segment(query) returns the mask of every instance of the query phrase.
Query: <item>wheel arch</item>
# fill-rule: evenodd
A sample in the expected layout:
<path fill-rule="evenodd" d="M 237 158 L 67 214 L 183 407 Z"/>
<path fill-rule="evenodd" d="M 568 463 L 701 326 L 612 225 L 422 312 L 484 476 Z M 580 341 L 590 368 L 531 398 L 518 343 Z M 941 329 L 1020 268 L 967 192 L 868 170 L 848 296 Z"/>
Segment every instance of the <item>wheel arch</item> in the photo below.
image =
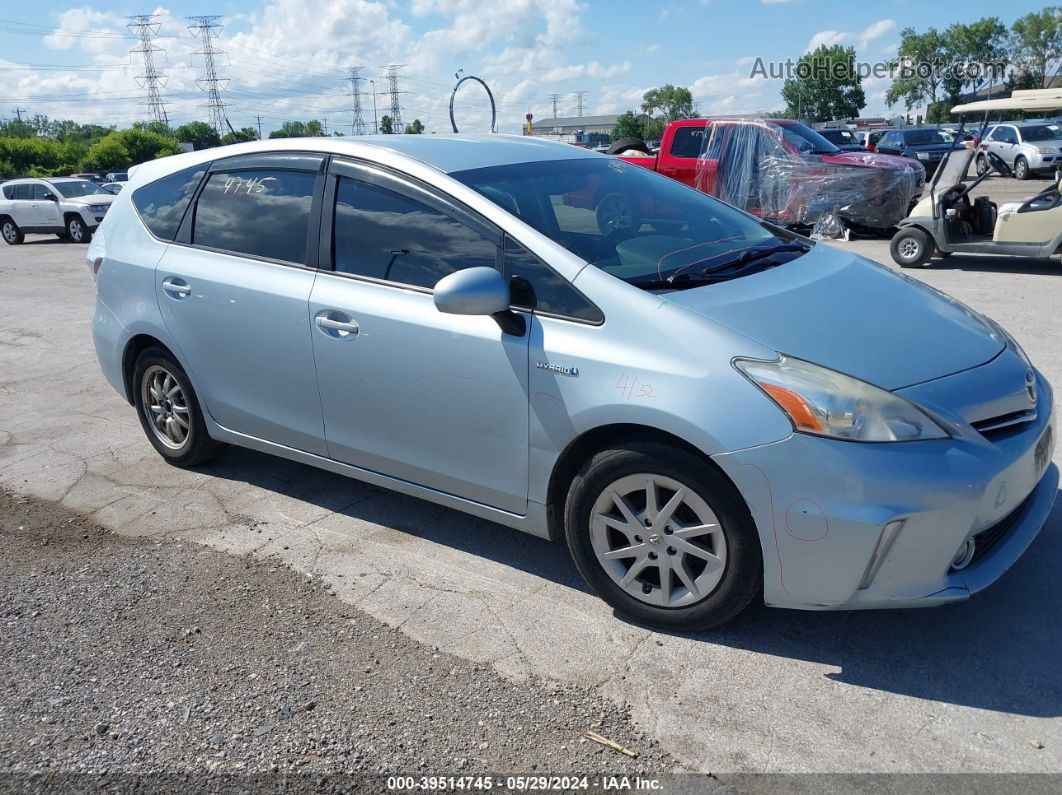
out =
<path fill-rule="evenodd" d="M 720 467 L 703 451 L 675 434 L 651 426 L 634 423 L 614 423 L 599 426 L 585 431 L 569 443 L 557 458 L 551 471 L 547 489 L 547 519 L 549 539 L 556 540 L 564 537 L 564 508 L 571 483 L 579 469 L 594 455 L 604 449 L 636 442 L 654 442 L 672 446 L 697 457 L 731 484 L 740 496 L 740 491 Z"/>
<path fill-rule="evenodd" d="M 130 338 L 123 351 L 122 360 L 122 376 L 125 396 L 130 405 L 135 405 L 133 377 L 136 362 L 142 352 L 150 347 L 159 347 L 177 358 L 173 351 L 163 342 L 157 338 L 147 333 L 139 333 Z"/>

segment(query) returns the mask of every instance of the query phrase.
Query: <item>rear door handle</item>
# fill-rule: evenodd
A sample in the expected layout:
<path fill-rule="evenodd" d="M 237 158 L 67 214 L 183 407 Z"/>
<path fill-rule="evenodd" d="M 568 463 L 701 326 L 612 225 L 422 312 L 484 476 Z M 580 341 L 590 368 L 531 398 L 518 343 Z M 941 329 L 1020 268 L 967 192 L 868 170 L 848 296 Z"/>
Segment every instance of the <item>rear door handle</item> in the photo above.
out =
<path fill-rule="evenodd" d="M 327 335 L 334 338 L 351 338 L 357 335 L 360 329 L 356 321 L 343 313 L 333 310 L 325 310 L 315 315 L 315 324 Z"/>
<path fill-rule="evenodd" d="M 172 298 L 176 300 L 182 300 L 191 296 L 192 288 L 184 280 L 176 277 L 168 277 L 162 281 L 163 290 Z"/>

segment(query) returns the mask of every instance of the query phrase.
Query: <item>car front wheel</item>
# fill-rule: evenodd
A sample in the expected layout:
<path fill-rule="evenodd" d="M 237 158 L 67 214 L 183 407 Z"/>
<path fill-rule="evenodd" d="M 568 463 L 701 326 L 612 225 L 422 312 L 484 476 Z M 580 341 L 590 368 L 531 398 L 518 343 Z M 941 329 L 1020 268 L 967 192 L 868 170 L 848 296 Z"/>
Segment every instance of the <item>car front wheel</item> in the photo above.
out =
<path fill-rule="evenodd" d="M 1018 157 L 1015 162 L 1014 167 L 1014 177 L 1018 180 L 1023 181 L 1028 179 L 1030 175 L 1030 171 L 1027 160 L 1023 157 Z"/>
<path fill-rule="evenodd" d="M 66 239 L 74 243 L 88 243 L 91 238 L 91 233 L 82 219 L 78 216 L 72 216 L 67 220 L 66 231 Z"/>
<path fill-rule="evenodd" d="M 184 370 L 168 351 L 158 348 L 148 348 L 138 357 L 134 370 L 135 385 L 134 400 L 142 426 L 149 440 L 162 457 L 174 465 L 188 467 L 204 463 L 217 455 L 225 447 L 209 437 L 196 395 Z"/>
<path fill-rule="evenodd" d="M 666 630 L 691 631 L 707 629 L 731 620 L 762 594 L 762 562 L 758 536 L 744 501 L 725 477 L 706 462 L 689 452 L 657 443 L 638 443 L 598 453 L 581 469 L 571 485 L 565 512 L 565 527 L 568 544 L 577 566 L 593 591 L 619 612 L 641 623 Z"/>

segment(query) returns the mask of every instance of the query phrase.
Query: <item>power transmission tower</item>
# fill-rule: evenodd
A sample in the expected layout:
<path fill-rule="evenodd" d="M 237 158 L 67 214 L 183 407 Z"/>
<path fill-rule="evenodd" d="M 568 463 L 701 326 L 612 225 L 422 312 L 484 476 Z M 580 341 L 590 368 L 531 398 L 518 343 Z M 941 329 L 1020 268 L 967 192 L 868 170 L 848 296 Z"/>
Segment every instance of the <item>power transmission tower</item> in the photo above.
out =
<path fill-rule="evenodd" d="M 553 117 L 556 120 L 558 113 L 558 102 L 562 99 L 563 95 L 554 93 L 549 95 L 548 100 L 552 103 Z"/>
<path fill-rule="evenodd" d="M 206 93 L 208 98 L 206 105 L 210 118 L 210 122 L 220 136 L 225 134 L 225 108 L 229 104 L 222 101 L 219 91 L 228 84 L 228 78 L 218 78 L 215 62 L 215 56 L 225 54 L 223 50 L 215 49 L 214 38 L 221 33 L 222 27 L 216 20 L 222 19 L 220 15 L 203 15 L 186 17 L 196 24 L 188 26 L 193 35 L 202 41 L 202 48 L 193 54 L 204 56 L 204 75 L 195 81 L 197 86 Z"/>
<path fill-rule="evenodd" d="M 366 126 L 362 117 L 361 94 L 361 83 L 364 79 L 360 74 L 363 67 L 351 67 L 348 69 L 350 76 L 348 79 L 351 84 L 352 98 L 353 103 L 352 108 L 353 113 L 352 126 L 352 135 L 364 135 Z"/>
<path fill-rule="evenodd" d="M 150 14 L 128 16 L 131 21 L 127 25 L 127 29 L 139 40 L 140 48 L 130 50 L 130 54 L 142 54 L 144 65 L 144 72 L 136 78 L 141 87 L 146 89 L 148 97 L 147 103 L 155 121 L 168 125 L 168 116 L 165 105 L 170 104 L 161 97 L 160 88 L 165 85 L 166 80 L 155 67 L 154 53 L 165 51 L 156 45 L 153 40 L 160 27 L 160 23 L 152 21 L 157 15 Z"/>
<path fill-rule="evenodd" d="M 404 64 L 391 64 L 386 66 L 387 71 L 385 75 L 388 81 L 389 89 L 386 93 L 390 99 L 390 115 L 392 122 L 392 129 L 397 133 L 403 133 L 399 95 L 406 92 L 400 91 L 398 87 L 398 70 L 404 66 Z"/>
<path fill-rule="evenodd" d="M 583 98 L 590 92 L 583 90 L 581 91 L 573 92 L 576 99 L 576 114 L 579 118 L 583 116 Z"/>

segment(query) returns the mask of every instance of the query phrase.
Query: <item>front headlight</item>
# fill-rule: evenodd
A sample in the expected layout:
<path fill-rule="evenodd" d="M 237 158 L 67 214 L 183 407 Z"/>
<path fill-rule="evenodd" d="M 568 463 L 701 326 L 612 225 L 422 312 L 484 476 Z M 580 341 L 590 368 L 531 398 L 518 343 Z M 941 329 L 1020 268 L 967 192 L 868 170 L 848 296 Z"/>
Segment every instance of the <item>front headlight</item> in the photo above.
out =
<path fill-rule="evenodd" d="M 1053 148 L 1040 147 L 1036 149 L 1037 153 L 1042 154 L 1055 154 L 1057 150 Z"/>
<path fill-rule="evenodd" d="M 917 152 L 916 157 L 921 160 L 929 160 L 931 155 L 927 152 Z"/>
<path fill-rule="evenodd" d="M 735 358 L 736 368 L 763 390 L 791 419 L 796 431 L 845 440 L 869 442 L 895 442 L 947 438 L 948 434 L 926 414 L 908 401 L 885 390 L 841 373 L 794 358 L 784 356 L 774 361 Z"/>
<path fill-rule="evenodd" d="M 107 210 L 109 205 L 91 205 L 89 208 L 92 213 L 97 214 L 104 214 Z"/>

